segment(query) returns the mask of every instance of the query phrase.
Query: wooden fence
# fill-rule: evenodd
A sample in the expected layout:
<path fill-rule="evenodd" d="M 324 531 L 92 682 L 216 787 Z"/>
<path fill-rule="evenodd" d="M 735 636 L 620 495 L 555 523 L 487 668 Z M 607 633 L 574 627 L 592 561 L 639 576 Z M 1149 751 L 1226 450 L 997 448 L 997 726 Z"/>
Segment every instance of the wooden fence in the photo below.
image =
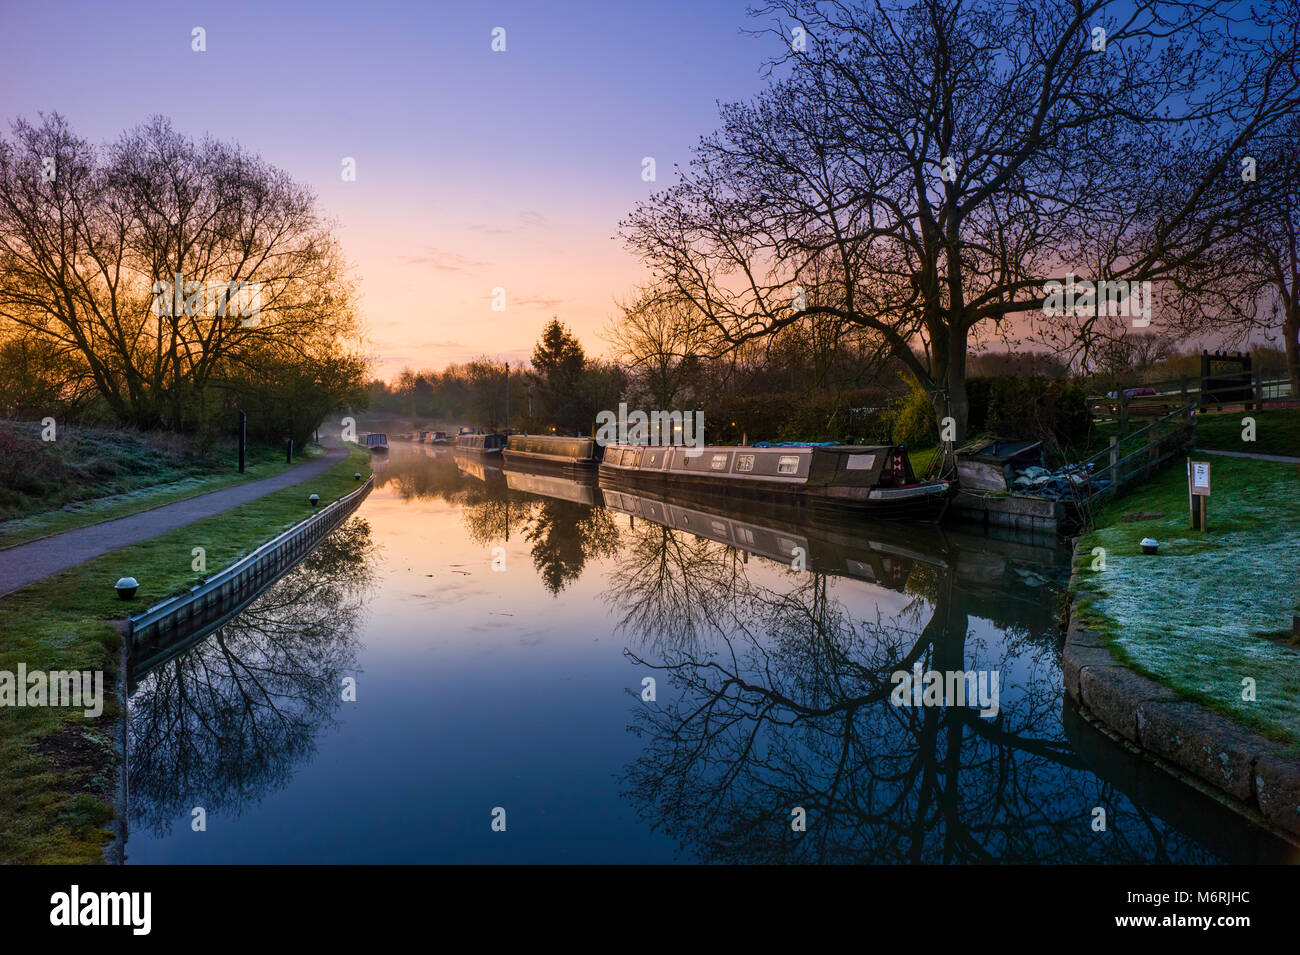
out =
<path fill-rule="evenodd" d="M 1137 430 L 1121 437 L 1112 437 L 1108 448 L 1081 462 L 1081 466 L 1088 469 L 1093 479 L 1104 478 L 1107 484 L 1100 487 L 1090 483 L 1078 503 L 1090 508 L 1105 498 L 1121 492 L 1133 484 L 1144 482 L 1161 466 L 1173 458 L 1184 454 L 1194 448 L 1196 440 L 1197 403 L 1193 401 Z"/>
<path fill-rule="evenodd" d="M 1118 420 L 1121 433 L 1127 431 L 1131 418 L 1167 415 L 1192 403 L 1201 411 L 1214 406 L 1221 410 L 1226 405 L 1242 405 L 1248 408 L 1261 409 L 1268 404 L 1291 404 L 1300 402 L 1300 396 L 1291 394 L 1289 377 L 1285 376 L 1266 378 L 1257 367 L 1254 371 L 1216 375 L 1212 383 L 1213 387 L 1206 387 L 1206 380 L 1189 377 L 1150 383 L 1120 390 L 1116 396 L 1089 396 L 1088 401 L 1095 418 L 1108 418 Z M 1156 391 L 1155 395 L 1128 397 L 1124 392 L 1139 387 L 1148 387 Z"/>

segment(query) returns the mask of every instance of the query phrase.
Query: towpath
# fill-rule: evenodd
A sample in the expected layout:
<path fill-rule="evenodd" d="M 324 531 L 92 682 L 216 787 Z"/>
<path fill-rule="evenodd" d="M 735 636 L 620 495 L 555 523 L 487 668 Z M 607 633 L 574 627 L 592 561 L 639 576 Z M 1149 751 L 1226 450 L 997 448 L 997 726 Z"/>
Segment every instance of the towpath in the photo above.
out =
<path fill-rule="evenodd" d="M 1239 452 L 1203 449 L 1194 449 L 1193 453 L 1206 454 L 1265 461 L 1300 464 L 1300 457 L 1282 456 L 1248 452 Z"/>
<path fill-rule="evenodd" d="M 219 514 L 274 492 L 309 480 L 326 472 L 346 456 L 347 450 L 339 444 L 326 444 L 325 454 L 271 477 L 203 494 L 126 517 L 65 532 L 0 551 L 0 597 L 53 574 L 119 549 L 145 541 L 199 520 Z"/>

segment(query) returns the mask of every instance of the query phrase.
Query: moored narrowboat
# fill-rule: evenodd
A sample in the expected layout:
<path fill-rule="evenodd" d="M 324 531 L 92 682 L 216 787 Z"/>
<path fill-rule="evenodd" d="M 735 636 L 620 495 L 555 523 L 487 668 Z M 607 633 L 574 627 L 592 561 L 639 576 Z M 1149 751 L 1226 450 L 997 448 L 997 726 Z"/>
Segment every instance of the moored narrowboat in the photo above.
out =
<path fill-rule="evenodd" d="M 947 480 L 917 480 L 903 446 L 807 445 L 706 446 L 702 447 L 610 445 L 606 447 L 599 473 L 604 483 L 687 489 L 700 492 L 821 506 L 845 507 L 878 519 L 936 522 L 942 518 L 957 488 Z"/>
<path fill-rule="evenodd" d="M 510 435 L 502 456 L 508 464 L 522 467 L 547 466 L 580 469 L 594 468 L 599 463 L 602 447 L 591 437 L 566 437 L 547 435 Z"/>
<path fill-rule="evenodd" d="M 388 439 L 386 433 L 365 432 L 359 436 L 360 442 L 372 453 L 387 453 L 389 449 L 388 444 Z"/>
<path fill-rule="evenodd" d="M 486 455 L 500 455 L 506 444 L 506 435 L 502 433 L 461 433 L 456 436 L 455 443 L 456 449 L 465 452 Z"/>

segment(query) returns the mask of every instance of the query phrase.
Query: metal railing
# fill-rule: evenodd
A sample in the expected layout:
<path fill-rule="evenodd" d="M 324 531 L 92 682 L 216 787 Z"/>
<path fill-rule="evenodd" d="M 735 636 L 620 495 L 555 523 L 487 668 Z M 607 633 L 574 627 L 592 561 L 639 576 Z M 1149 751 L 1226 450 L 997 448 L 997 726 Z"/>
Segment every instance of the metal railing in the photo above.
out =
<path fill-rule="evenodd" d="M 130 649 L 183 637 L 226 615 L 253 598 L 309 553 L 353 511 L 373 487 L 373 474 L 363 485 L 267 542 L 185 593 L 167 599 L 128 619 L 124 637 Z"/>

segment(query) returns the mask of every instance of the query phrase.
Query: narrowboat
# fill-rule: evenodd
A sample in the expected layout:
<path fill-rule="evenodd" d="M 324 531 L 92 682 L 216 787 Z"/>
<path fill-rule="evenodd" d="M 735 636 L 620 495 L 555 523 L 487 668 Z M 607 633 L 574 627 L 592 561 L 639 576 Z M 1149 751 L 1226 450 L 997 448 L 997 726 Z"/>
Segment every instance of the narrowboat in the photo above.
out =
<path fill-rule="evenodd" d="M 773 445 L 692 447 L 607 445 L 600 468 L 602 483 L 692 491 L 778 502 L 847 508 L 877 519 L 939 522 L 956 492 L 955 483 L 945 480 L 916 480 L 904 446 L 808 445 Z"/>
<path fill-rule="evenodd" d="M 360 435 L 360 441 L 371 453 L 387 453 L 389 449 L 387 435 L 384 433 L 377 433 L 367 432 Z"/>
<path fill-rule="evenodd" d="M 447 445 L 449 442 L 446 433 L 442 431 L 425 432 L 425 442 L 436 445 Z"/>
<path fill-rule="evenodd" d="M 599 462 L 602 449 L 595 439 L 586 437 L 566 437 L 546 435 L 510 435 L 503 456 L 507 464 L 524 467 L 543 466 L 560 467 L 566 469 L 586 469 L 595 468 Z"/>
<path fill-rule="evenodd" d="M 462 433 L 457 435 L 455 442 L 456 449 L 465 452 L 486 455 L 500 455 L 506 444 L 506 435 L 501 433 L 486 434 L 482 433 Z"/>

